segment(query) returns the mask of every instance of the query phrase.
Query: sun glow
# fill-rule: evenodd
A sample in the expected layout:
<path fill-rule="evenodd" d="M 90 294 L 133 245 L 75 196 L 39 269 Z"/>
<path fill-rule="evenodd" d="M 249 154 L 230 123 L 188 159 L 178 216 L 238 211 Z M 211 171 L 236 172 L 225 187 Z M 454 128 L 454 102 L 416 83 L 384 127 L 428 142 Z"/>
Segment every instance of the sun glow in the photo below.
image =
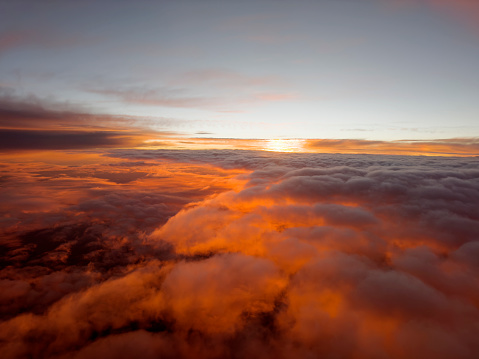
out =
<path fill-rule="evenodd" d="M 267 141 L 264 150 L 268 151 L 279 152 L 304 152 L 304 140 L 294 139 L 273 139 Z"/>

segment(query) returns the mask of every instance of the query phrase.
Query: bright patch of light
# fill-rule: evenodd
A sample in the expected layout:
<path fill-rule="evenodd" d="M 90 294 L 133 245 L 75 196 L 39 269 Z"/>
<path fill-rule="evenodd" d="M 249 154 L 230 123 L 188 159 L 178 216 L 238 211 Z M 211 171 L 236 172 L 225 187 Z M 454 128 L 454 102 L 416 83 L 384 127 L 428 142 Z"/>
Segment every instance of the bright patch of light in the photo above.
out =
<path fill-rule="evenodd" d="M 273 139 L 267 141 L 264 150 L 268 151 L 281 152 L 304 152 L 304 140 L 296 139 Z"/>

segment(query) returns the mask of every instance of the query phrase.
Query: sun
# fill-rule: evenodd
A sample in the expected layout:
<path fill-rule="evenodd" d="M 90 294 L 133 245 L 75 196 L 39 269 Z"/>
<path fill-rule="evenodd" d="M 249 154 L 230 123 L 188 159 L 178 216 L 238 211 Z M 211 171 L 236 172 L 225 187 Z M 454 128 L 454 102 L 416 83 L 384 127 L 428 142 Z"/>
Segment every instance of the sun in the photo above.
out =
<path fill-rule="evenodd" d="M 279 152 L 302 152 L 304 149 L 304 140 L 294 139 L 272 139 L 266 141 L 266 144 L 264 150 L 268 151 Z"/>

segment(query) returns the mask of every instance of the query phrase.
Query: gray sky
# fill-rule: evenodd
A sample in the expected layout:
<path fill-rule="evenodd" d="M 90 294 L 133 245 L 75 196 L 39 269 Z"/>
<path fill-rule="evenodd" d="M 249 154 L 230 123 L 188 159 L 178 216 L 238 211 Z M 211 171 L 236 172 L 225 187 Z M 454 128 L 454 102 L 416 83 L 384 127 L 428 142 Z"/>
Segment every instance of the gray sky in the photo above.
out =
<path fill-rule="evenodd" d="M 479 136 L 479 0 L 379 0 L 267 1 L 248 1 L 0 1 L 0 96 L 55 107 L 76 107 L 92 113 L 146 117 L 150 128 L 161 131 L 171 131 L 190 136 L 237 138 L 342 138 L 380 140 L 451 138 Z"/>

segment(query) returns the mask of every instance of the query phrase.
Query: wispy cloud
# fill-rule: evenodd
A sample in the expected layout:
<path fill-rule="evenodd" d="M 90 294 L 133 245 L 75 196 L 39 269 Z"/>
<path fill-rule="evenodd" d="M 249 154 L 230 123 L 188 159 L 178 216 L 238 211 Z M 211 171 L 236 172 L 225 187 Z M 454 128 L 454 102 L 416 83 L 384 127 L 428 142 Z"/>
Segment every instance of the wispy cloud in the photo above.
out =
<path fill-rule="evenodd" d="M 180 89 L 176 89 L 162 88 L 154 89 L 143 87 L 125 87 L 121 89 L 91 89 L 90 92 L 118 98 L 121 102 L 154 106 L 185 108 L 203 108 L 210 109 L 215 108 L 222 103 L 221 98 L 194 96 L 185 96 L 181 94 L 187 91 Z"/>
<path fill-rule="evenodd" d="M 0 56 L 15 49 L 27 47 L 41 49 L 51 49 L 68 47 L 90 43 L 98 40 L 89 39 L 79 36 L 69 35 L 71 36 L 63 35 L 56 31 L 45 29 L 24 29 L 20 30 L 11 30 L 0 33 Z"/>
<path fill-rule="evenodd" d="M 294 101 L 300 99 L 300 95 L 286 78 L 272 74 L 248 74 L 224 68 L 206 68 L 187 71 L 171 75 L 164 79 L 162 84 L 151 85 L 145 82 L 134 85 L 119 84 L 115 86 L 107 83 L 94 84 L 84 87 L 86 91 L 115 99 L 125 104 L 131 104 L 164 107 L 192 109 L 198 109 L 224 113 L 246 112 L 249 108 L 259 106 L 278 101 Z"/>
<path fill-rule="evenodd" d="M 164 87 L 154 88 L 147 86 L 139 87 L 99 88 L 89 89 L 90 92 L 116 98 L 125 103 L 164 107 L 200 109 L 218 112 L 243 112 L 250 106 L 260 106 L 272 102 L 297 100 L 301 97 L 296 92 L 281 89 L 277 91 L 265 89 L 259 85 L 270 84 L 275 81 L 268 78 L 239 78 L 225 80 L 224 78 L 219 79 L 214 75 L 203 73 L 191 80 L 192 88 Z M 211 92 L 211 96 L 199 95 L 202 91 Z M 211 87 L 206 87 L 210 81 L 216 83 Z M 186 81 L 186 77 L 180 81 Z"/>
<path fill-rule="evenodd" d="M 475 0 L 426 0 L 426 2 L 432 6 L 445 12 L 445 13 L 457 18 L 459 22 L 465 24 L 470 28 L 477 34 L 479 34 L 479 2 Z"/>
<path fill-rule="evenodd" d="M 387 4 L 397 7 L 408 7 L 420 5 L 424 5 L 430 7 L 431 9 L 439 11 L 469 28 L 475 33 L 478 34 L 479 28 L 479 3 L 475 0 L 382 0 Z"/>
<path fill-rule="evenodd" d="M 174 77 L 169 83 L 170 86 L 185 86 L 204 85 L 213 86 L 224 89 L 225 88 L 241 89 L 242 90 L 261 87 L 284 87 L 288 85 L 287 81 L 279 76 L 272 75 L 258 76 L 252 76 L 228 69 L 216 68 L 218 69 L 205 69 L 186 72 Z"/>
<path fill-rule="evenodd" d="M 264 14 L 242 15 L 233 17 L 222 23 L 218 26 L 219 30 L 227 33 L 233 36 L 249 42 L 258 43 L 266 45 L 275 45 L 287 43 L 296 39 L 291 33 L 292 24 L 288 21 L 287 17 L 273 13 L 262 13 Z"/>

